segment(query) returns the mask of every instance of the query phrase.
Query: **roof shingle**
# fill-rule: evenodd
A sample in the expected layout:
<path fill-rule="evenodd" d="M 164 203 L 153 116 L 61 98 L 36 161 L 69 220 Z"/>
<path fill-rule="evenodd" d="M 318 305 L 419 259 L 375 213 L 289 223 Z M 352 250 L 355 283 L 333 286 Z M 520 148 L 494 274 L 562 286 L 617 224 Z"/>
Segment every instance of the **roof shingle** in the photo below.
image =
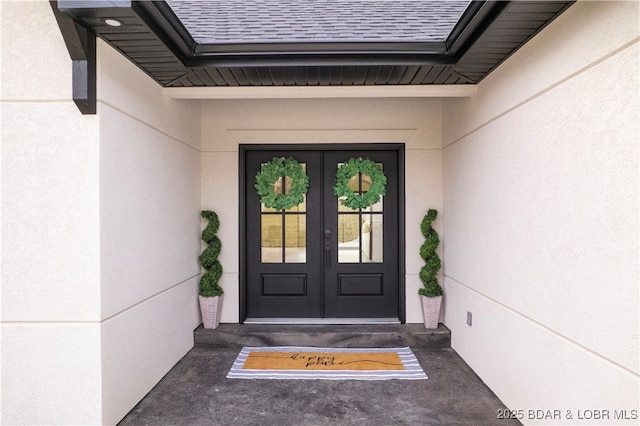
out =
<path fill-rule="evenodd" d="M 249 2 L 245 0 L 168 0 L 169 4 L 198 44 L 265 43 L 318 42 L 440 42 L 445 40 L 470 2 L 466 1 L 370 0 L 257 0 Z"/>

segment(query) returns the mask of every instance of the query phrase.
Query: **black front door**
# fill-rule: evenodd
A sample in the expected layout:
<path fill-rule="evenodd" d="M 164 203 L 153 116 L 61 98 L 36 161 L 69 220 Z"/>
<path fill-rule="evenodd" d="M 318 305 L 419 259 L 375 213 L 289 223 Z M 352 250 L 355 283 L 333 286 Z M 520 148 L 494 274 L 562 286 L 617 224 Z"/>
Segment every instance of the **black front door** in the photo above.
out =
<path fill-rule="evenodd" d="M 339 150 L 332 146 L 272 146 L 245 146 L 241 148 L 241 160 L 244 164 L 244 178 L 242 183 L 244 240 L 241 249 L 241 300 L 241 321 L 334 321 L 355 322 L 371 320 L 401 320 L 400 299 L 403 283 L 399 268 L 401 256 L 399 159 L 403 152 L 400 145 L 375 146 L 341 145 Z M 309 187 L 304 201 L 295 207 L 281 211 L 264 207 L 254 187 L 255 177 L 262 165 L 275 157 L 293 158 L 302 164 L 309 179 Z M 368 158 L 381 166 L 387 179 L 386 194 L 377 204 L 361 209 L 353 209 L 343 206 L 333 190 L 337 168 L 350 158 Z M 349 186 L 357 192 L 367 192 L 371 178 L 360 173 L 350 180 Z M 277 183 L 278 190 L 287 191 L 288 180 L 286 176 Z"/>

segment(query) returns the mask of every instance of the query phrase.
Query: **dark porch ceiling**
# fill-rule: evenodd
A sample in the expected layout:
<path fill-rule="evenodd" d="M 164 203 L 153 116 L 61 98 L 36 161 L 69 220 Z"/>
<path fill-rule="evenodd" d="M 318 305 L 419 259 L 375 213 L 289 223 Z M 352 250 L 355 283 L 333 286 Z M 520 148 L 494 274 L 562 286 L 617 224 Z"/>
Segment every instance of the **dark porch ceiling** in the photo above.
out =
<path fill-rule="evenodd" d="M 273 20 L 273 14 L 253 13 L 264 22 L 236 21 L 235 26 L 228 26 L 229 37 L 224 38 L 224 23 L 215 18 L 222 13 L 240 15 L 256 4 L 269 5 L 270 0 L 259 2 L 178 0 L 162 1 L 88 0 L 80 1 L 60 0 L 51 4 L 73 59 L 80 46 L 87 51 L 86 38 L 99 37 L 119 51 L 163 87 L 252 86 L 402 85 L 476 84 L 538 32 L 568 8 L 574 1 L 490 1 L 430 2 L 406 0 L 367 3 L 360 0 L 329 0 L 319 3 L 334 5 L 333 13 L 337 19 L 346 14 L 343 24 L 351 22 L 354 29 L 348 37 L 326 33 L 305 38 L 292 31 L 298 23 L 285 19 L 278 23 L 280 28 L 289 27 L 284 37 L 270 34 L 265 25 L 266 19 Z M 399 8 L 404 4 L 404 17 L 394 12 L 374 12 L 388 15 L 393 24 L 392 31 L 368 37 L 359 24 L 366 21 L 361 9 L 350 14 L 343 5 L 360 1 L 363 8 L 376 4 Z M 277 3 L 284 12 L 283 4 L 294 5 L 315 0 L 282 0 Z M 425 20 L 416 22 L 415 15 L 418 6 L 424 6 Z M 410 32 L 407 27 L 425 26 L 424 31 Z M 374 26 L 380 19 L 364 25 Z"/>

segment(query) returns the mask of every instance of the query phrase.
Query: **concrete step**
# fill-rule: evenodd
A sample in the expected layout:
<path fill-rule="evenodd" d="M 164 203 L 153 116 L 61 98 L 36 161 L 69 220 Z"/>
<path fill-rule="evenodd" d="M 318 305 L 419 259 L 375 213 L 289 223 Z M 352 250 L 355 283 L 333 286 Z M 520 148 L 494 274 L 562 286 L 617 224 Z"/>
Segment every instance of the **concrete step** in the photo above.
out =
<path fill-rule="evenodd" d="M 377 324 L 355 325 L 310 325 L 254 324 L 222 324 L 214 330 L 204 329 L 201 324 L 194 332 L 195 347 L 240 348 L 244 346 L 300 346 L 323 347 L 403 347 L 408 346 L 413 348 L 434 349 L 449 348 L 451 344 L 451 335 L 450 330 L 440 323 L 438 329 L 427 329 L 421 324 Z"/>

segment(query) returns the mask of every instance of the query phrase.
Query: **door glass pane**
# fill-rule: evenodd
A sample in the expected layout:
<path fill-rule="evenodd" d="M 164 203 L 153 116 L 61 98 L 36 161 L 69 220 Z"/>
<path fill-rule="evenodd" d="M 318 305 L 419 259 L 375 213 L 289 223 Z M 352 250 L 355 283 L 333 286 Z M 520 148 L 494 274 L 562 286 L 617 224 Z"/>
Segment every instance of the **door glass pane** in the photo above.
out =
<path fill-rule="evenodd" d="M 365 174 L 360 174 L 362 180 L 361 183 L 361 191 L 359 192 L 367 192 L 369 189 L 371 185 L 372 181 L 371 177 Z"/>
<path fill-rule="evenodd" d="M 360 191 L 359 176 L 361 175 L 357 174 L 350 178 L 347 184 L 348 188 L 359 194 Z"/>
<path fill-rule="evenodd" d="M 342 205 L 343 196 L 338 199 L 338 263 L 383 263 L 383 195 L 377 203 L 362 209 L 352 209 Z M 360 173 L 350 178 L 347 186 L 357 194 L 366 192 L 371 188 L 372 180 L 369 175 Z M 382 168 L 382 163 L 376 163 Z"/>
<path fill-rule="evenodd" d="M 306 216 L 302 214 L 285 214 L 285 263 L 306 263 Z"/>
<path fill-rule="evenodd" d="M 274 183 L 274 193 L 276 194 L 280 194 L 287 193 L 290 191 L 292 179 L 286 175 L 285 180 L 286 184 L 285 191 L 283 191 L 283 183 L 282 177 L 278 178 Z"/>
<path fill-rule="evenodd" d="M 360 234 L 359 215 L 355 214 L 338 214 L 338 263 L 359 263 L 360 239 Z"/>
<path fill-rule="evenodd" d="M 383 216 L 380 214 L 370 214 L 368 215 L 363 215 L 362 238 L 362 263 L 379 263 L 383 262 Z"/>
<path fill-rule="evenodd" d="M 283 211 L 261 205 L 261 263 L 306 263 L 306 207 L 307 199 L 305 194 L 301 203 Z M 289 194 L 293 181 L 289 176 L 282 176 L 273 182 L 273 193 L 278 194 Z M 306 173 L 306 164 L 301 162 L 302 166 Z"/>
<path fill-rule="evenodd" d="M 275 214 L 261 214 L 261 255 L 262 263 L 282 263 L 282 216 Z"/>

